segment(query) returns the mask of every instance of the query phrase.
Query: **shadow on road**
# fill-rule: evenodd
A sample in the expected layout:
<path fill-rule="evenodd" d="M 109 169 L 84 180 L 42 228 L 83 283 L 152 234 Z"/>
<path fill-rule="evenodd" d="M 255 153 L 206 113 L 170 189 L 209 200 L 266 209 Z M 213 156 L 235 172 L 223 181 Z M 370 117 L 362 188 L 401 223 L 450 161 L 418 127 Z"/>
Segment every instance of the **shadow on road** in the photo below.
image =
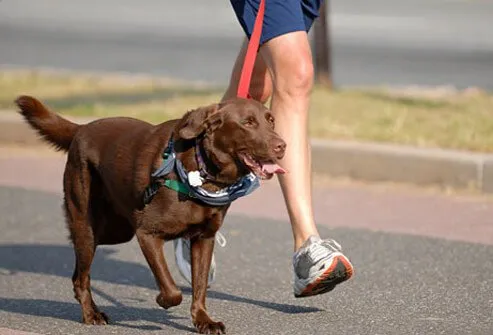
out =
<path fill-rule="evenodd" d="M 189 318 L 173 316 L 171 312 L 156 308 L 139 308 L 120 305 L 117 306 L 102 306 L 101 310 L 107 313 L 110 317 L 110 321 L 112 325 L 149 331 L 156 330 L 162 330 L 163 328 L 156 325 L 133 325 L 124 323 L 130 321 L 145 321 L 159 324 L 190 332 L 195 332 L 194 328 L 185 326 L 172 320 L 187 319 Z M 40 299 L 14 299 L 0 298 L 0 309 L 8 312 L 34 316 L 54 318 L 77 322 L 81 319 L 81 311 L 78 303 L 74 303 L 55 301 Z"/>
<path fill-rule="evenodd" d="M 36 273 L 71 278 L 73 269 L 74 260 L 73 251 L 70 246 L 21 244 L 0 245 L 0 268 L 7 270 L 0 276 L 12 275 L 18 272 Z M 116 251 L 106 248 L 101 248 L 97 250 L 91 273 L 91 279 L 116 284 L 136 286 L 152 289 L 156 288 L 154 279 L 149 268 L 141 264 L 110 258 Z M 11 312 L 56 317 L 63 319 L 75 320 L 74 316 L 80 314 L 78 304 L 42 300 L 0 299 L 0 308 Z M 268 309 L 290 314 L 310 313 L 323 311 L 317 308 L 270 302 L 238 296 L 209 289 L 207 296 L 209 298 L 253 305 Z M 184 327 L 180 325 L 175 325 L 167 317 L 169 313 L 163 316 L 163 310 L 158 308 L 150 309 L 142 309 L 125 306 L 93 285 L 93 292 L 114 303 L 109 309 L 118 310 L 117 314 L 108 309 L 110 315 L 123 315 L 120 309 L 124 309 L 124 319 L 115 321 L 126 321 L 131 320 L 127 316 L 137 315 L 141 318 L 148 313 L 145 320 L 156 322 L 166 322 L 171 326 Z M 181 287 L 184 294 L 191 295 L 191 289 L 187 287 Z M 71 283 L 69 279 L 66 290 L 71 290 Z"/>

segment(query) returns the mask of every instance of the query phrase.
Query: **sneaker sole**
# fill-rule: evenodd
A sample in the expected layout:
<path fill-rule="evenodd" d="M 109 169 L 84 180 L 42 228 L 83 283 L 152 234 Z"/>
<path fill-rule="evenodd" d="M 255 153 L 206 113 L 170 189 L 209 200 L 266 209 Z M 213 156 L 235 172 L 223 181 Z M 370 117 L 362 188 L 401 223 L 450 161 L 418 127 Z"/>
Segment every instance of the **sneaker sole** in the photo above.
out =
<path fill-rule="evenodd" d="M 321 294 L 326 293 L 331 291 L 339 284 L 351 278 L 353 274 L 353 267 L 347 259 L 347 258 L 342 255 L 335 257 L 333 262 L 329 268 L 323 273 L 313 282 L 306 287 L 301 293 L 294 296 L 297 298 L 307 297 Z"/>

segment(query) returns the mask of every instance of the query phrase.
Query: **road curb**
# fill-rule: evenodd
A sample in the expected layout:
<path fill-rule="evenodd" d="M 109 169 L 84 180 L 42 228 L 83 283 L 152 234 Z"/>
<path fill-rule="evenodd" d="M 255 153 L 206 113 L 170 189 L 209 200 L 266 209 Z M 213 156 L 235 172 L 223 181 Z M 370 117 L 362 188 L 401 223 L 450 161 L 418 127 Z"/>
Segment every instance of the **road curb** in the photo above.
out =
<path fill-rule="evenodd" d="M 312 139 L 312 164 L 314 173 L 334 177 L 342 177 L 366 181 L 409 183 L 421 186 L 437 186 L 445 188 L 466 189 L 472 189 L 487 193 L 493 193 L 493 154 L 487 154 L 437 149 L 425 149 L 395 145 L 324 140 Z M 4 143 L 35 146 L 42 144 L 35 132 L 25 123 L 17 113 L 3 111 L 0 115 L 0 143 Z M 86 123 L 92 119 L 86 119 L 70 118 L 79 123 Z"/>
<path fill-rule="evenodd" d="M 425 149 L 395 145 L 313 140 L 312 145 L 312 159 L 313 169 L 315 173 L 339 177 L 346 177 L 359 180 L 407 183 L 423 186 L 437 186 L 445 188 L 468 189 L 478 190 L 485 193 L 493 193 L 493 155 L 486 154 L 436 149 Z"/>

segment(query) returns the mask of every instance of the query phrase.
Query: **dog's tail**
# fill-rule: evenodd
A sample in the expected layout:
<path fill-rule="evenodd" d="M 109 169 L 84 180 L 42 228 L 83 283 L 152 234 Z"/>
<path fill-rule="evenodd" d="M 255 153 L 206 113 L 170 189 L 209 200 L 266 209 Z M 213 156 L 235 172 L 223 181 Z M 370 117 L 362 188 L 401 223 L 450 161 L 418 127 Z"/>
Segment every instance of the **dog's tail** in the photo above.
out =
<path fill-rule="evenodd" d="M 60 116 L 46 108 L 41 102 L 34 98 L 29 96 L 20 96 L 15 101 L 16 104 L 20 109 L 19 113 L 22 114 L 25 119 L 30 125 L 33 128 L 41 135 L 42 139 L 54 146 L 58 150 L 68 151 L 72 141 L 77 131 L 80 126 Z"/>

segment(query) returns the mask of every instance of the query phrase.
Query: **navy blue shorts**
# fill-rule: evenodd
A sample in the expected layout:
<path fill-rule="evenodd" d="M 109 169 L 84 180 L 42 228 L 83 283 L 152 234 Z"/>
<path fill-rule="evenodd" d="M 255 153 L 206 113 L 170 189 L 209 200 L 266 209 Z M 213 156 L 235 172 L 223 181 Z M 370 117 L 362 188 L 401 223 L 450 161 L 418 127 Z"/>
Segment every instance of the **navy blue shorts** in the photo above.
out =
<path fill-rule="evenodd" d="M 298 31 L 309 31 L 314 21 L 319 15 L 319 10 L 323 0 L 265 0 L 265 14 L 260 45 L 275 37 L 288 33 Z M 230 0 L 237 17 L 246 35 L 250 38 L 259 6 L 260 0 Z"/>

